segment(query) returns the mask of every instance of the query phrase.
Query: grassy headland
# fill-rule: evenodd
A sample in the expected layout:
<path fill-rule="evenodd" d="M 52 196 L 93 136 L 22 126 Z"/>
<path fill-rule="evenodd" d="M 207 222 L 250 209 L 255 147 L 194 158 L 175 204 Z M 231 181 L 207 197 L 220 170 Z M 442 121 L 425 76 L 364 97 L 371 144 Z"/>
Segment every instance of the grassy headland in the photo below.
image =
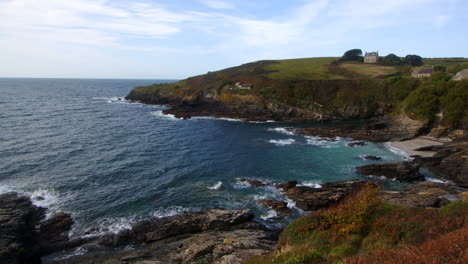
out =
<path fill-rule="evenodd" d="M 324 57 L 284 60 L 260 61 L 192 77 L 172 84 L 162 84 L 136 88 L 129 94 L 128 98 L 149 103 L 165 103 L 173 105 L 183 102 L 214 102 L 230 107 L 232 115 L 240 114 L 239 118 L 248 118 L 231 109 L 253 105 L 257 108 L 276 113 L 273 117 L 279 120 L 289 120 L 294 119 L 308 121 L 359 119 L 392 114 L 405 114 L 411 118 L 454 128 L 468 128 L 468 121 L 466 115 L 466 106 L 468 99 L 468 81 L 451 81 L 450 77 L 459 70 L 468 67 L 468 59 L 457 58 L 451 59 L 422 59 L 423 66 L 435 66 L 437 72 L 433 77 L 425 79 L 416 79 L 411 76 L 411 72 L 419 67 L 405 64 L 392 65 L 384 64 L 367 64 L 357 61 L 340 61 L 335 57 Z M 251 84 L 250 89 L 240 89 L 235 83 Z"/>

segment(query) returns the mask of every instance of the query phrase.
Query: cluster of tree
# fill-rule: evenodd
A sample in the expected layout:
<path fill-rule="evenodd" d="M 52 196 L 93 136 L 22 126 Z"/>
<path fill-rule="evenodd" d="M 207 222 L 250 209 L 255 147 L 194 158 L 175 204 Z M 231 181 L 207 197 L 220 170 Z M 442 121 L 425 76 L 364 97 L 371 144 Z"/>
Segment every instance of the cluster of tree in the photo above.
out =
<path fill-rule="evenodd" d="M 423 62 L 421 57 L 417 55 L 407 55 L 406 57 L 402 58 L 392 53 L 384 57 L 379 57 L 379 63 L 385 65 L 390 65 L 394 66 L 401 65 L 422 66 Z M 353 49 L 346 51 L 339 61 L 354 61 L 363 62 L 364 60 L 363 53 L 361 49 Z"/>

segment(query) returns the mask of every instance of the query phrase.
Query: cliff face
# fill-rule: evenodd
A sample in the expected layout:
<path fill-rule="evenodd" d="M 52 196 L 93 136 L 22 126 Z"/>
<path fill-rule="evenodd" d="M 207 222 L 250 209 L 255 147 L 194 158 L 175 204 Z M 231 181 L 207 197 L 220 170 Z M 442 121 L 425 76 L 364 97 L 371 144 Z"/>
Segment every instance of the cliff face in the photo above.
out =
<path fill-rule="evenodd" d="M 167 112 L 183 118 L 188 118 L 192 116 L 206 115 L 239 118 L 251 120 L 311 121 L 323 121 L 357 119 L 363 119 L 387 114 L 392 110 L 386 89 L 381 80 L 358 81 L 354 80 L 327 80 L 281 81 L 261 78 L 252 81 L 252 90 L 241 90 L 227 80 L 219 84 L 207 83 L 205 88 L 193 88 L 189 83 L 203 82 L 206 76 L 194 77 L 201 80 L 195 81 L 190 79 L 173 84 L 157 85 L 146 87 L 138 87 L 131 91 L 127 99 L 150 104 L 159 104 L 168 105 L 173 108 Z"/>

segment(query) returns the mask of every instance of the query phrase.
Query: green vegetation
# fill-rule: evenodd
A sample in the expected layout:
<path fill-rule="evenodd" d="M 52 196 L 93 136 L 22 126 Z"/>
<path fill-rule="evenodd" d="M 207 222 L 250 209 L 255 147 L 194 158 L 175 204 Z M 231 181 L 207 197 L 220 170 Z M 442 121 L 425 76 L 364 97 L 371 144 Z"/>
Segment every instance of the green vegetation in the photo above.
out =
<path fill-rule="evenodd" d="M 408 95 L 404 102 L 405 108 L 405 112 L 412 118 L 432 122 L 439 121 L 442 125 L 453 128 L 460 127 L 466 127 L 468 124 L 467 116 L 468 98 L 468 80 L 456 81 L 450 81 L 449 77 L 444 72 L 440 71 L 430 78 L 422 81 L 419 87 Z M 437 120 L 436 113 L 442 113 L 441 120 Z"/>
<path fill-rule="evenodd" d="M 328 72 L 328 65 L 332 62 L 338 58 L 331 57 L 323 57 L 321 58 L 311 58 L 297 59 L 285 60 L 277 61 L 277 63 L 271 64 L 266 67 L 266 70 L 269 72 L 266 76 L 273 79 L 286 80 L 316 80 L 339 79 L 344 79 L 344 76 L 336 75 Z"/>
<path fill-rule="evenodd" d="M 460 260 L 468 258 L 468 253 L 464 251 L 468 245 L 466 237 L 468 227 L 465 223 L 468 219 L 468 202 L 461 202 L 453 203 L 439 209 L 409 208 L 396 206 L 384 203 L 380 198 L 379 187 L 372 183 L 368 183 L 334 207 L 316 212 L 295 221 L 286 228 L 281 235 L 277 248 L 273 253 L 263 256 L 257 256 L 245 261 L 245 264 L 276 263 L 416 263 L 465 263 L 463 262 L 452 262 L 449 260 Z M 446 262 L 424 262 L 425 255 L 432 256 L 435 260 L 446 259 Z M 446 243 L 447 239 L 452 239 L 451 243 Z"/>
<path fill-rule="evenodd" d="M 453 128 L 468 127 L 466 112 L 466 82 L 458 82 L 450 81 L 451 74 L 468 66 L 468 59 L 423 59 L 424 66 L 433 66 L 437 71 L 434 77 L 425 80 L 415 79 L 410 75 L 415 66 L 421 64 L 421 58 L 416 55 L 408 55 L 403 59 L 391 54 L 382 61 L 393 65 L 373 64 L 366 64 L 356 61 L 344 62 L 335 57 L 309 58 L 300 59 L 260 61 L 192 77 L 176 83 L 135 88 L 130 95 L 137 95 L 138 100 L 156 103 L 167 103 L 161 100 L 157 100 L 158 96 L 178 100 L 192 100 L 207 97 L 227 103 L 242 103 L 243 99 L 247 102 L 281 104 L 307 111 L 326 113 L 340 119 L 366 118 L 382 114 L 399 114 L 402 110 L 411 118 L 431 122 L 435 125 L 441 124 Z M 252 88 L 248 90 L 237 89 L 236 82 L 252 84 Z M 345 55 L 350 58 L 362 54 L 361 50 L 350 50 Z M 442 118 L 435 115 L 442 112 Z"/>

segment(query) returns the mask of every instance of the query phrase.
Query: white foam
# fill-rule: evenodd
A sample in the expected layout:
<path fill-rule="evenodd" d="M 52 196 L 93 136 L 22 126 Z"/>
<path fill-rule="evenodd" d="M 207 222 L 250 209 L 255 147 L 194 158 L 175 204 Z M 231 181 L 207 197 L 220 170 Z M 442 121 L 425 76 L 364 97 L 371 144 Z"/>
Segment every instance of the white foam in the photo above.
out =
<path fill-rule="evenodd" d="M 124 98 L 126 97 L 94 97 L 91 99 L 96 100 L 104 100 L 108 103 L 112 103 L 116 102 L 123 103 L 128 103 L 128 101 Z"/>
<path fill-rule="evenodd" d="M 309 181 L 305 181 L 306 182 L 302 182 L 301 184 L 298 185 L 300 186 L 305 186 L 315 188 L 322 188 L 322 186 L 319 182 Z"/>
<path fill-rule="evenodd" d="M 403 157 L 407 160 L 412 160 L 409 153 L 406 152 L 401 149 L 398 148 L 391 144 L 391 142 L 388 142 L 383 145 L 392 152 L 398 155 Z"/>
<path fill-rule="evenodd" d="M 294 139 L 284 139 L 282 140 L 269 140 L 269 143 L 276 144 L 274 145 L 281 146 L 290 145 L 296 142 L 295 141 Z"/>
<path fill-rule="evenodd" d="M 164 115 L 163 110 L 159 110 L 161 111 L 156 111 L 150 112 L 150 114 L 155 116 L 165 118 L 163 119 L 174 120 L 181 120 L 177 118 L 172 114 L 165 114 Z"/>
<path fill-rule="evenodd" d="M 203 116 L 195 116 L 191 118 L 193 119 L 204 120 L 219 120 L 233 122 L 243 122 L 245 121 L 241 119 L 227 118 L 221 117 Z"/>
<path fill-rule="evenodd" d="M 88 251 L 85 248 L 81 247 L 79 247 L 72 252 L 56 258 L 54 258 L 54 261 L 58 261 L 67 259 L 71 257 L 76 256 L 84 255 Z"/>
<path fill-rule="evenodd" d="M 250 123 L 255 123 L 259 124 L 268 123 L 273 123 L 277 122 L 273 120 L 268 120 L 266 121 L 247 121 Z"/>
<path fill-rule="evenodd" d="M 233 188 L 238 189 L 245 189 L 250 187 L 251 185 L 249 183 L 240 181 L 238 178 L 237 180 L 233 185 L 232 183 Z"/>
<path fill-rule="evenodd" d="M 153 216 L 159 218 L 174 216 L 179 215 L 183 213 L 188 212 L 198 211 L 198 209 L 194 208 L 186 208 L 179 206 L 172 206 L 170 207 L 158 210 L 154 212 L 153 211 Z"/>
<path fill-rule="evenodd" d="M 338 143 L 339 143 L 344 140 L 340 137 L 337 137 L 333 140 L 328 138 L 318 137 L 320 136 L 305 136 L 305 137 L 307 144 L 324 148 L 334 148 L 338 147 Z"/>
<path fill-rule="evenodd" d="M 431 182 L 445 184 L 451 184 L 452 182 L 448 180 L 444 180 L 430 177 L 425 176 L 427 177 L 425 177 L 426 181 Z"/>
<path fill-rule="evenodd" d="M 276 212 L 277 211 L 272 210 L 269 210 L 266 215 L 262 215 L 259 217 L 263 220 L 267 220 L 272 218 L 276 218 L 278 216 Z"/>
<path fill-rule="evenodd" d="M 33 204 L 39 207 L 52 208 L 59 203 L 60 199 L 59 197 L 59 193 L 52 189 L 38 189 L 29 194 L 30 197 Z"/>
<path fill-rule="evenodd" d="M 219 190 L 221 188 L 222 184 L 221 180 L 220 182 L 219 180 L 214 186 L 208 187 L 208 189 L 213 190 Z"/>
<path fill-rule="evenodd" d="M 288 128 L 278 127 L 280 128 L 271 128 L 267 129 L 270 131 L 274 131 L 282 134 L 289 135 L 294 135 L 296 134 L 292 131 L 288 130 Z"/>

